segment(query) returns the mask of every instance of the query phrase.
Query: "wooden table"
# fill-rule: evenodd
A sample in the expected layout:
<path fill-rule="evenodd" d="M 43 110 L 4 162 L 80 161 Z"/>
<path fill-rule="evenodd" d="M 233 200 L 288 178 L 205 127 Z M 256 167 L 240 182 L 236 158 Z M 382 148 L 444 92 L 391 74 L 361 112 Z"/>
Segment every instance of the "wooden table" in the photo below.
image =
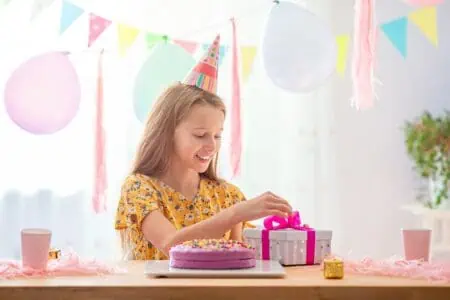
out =
<path fill-rule="evenodd" d="M 71 277 L 44 279 L 10 280 L 0 280 L 0 299 L 31 300 L 38 299 L 42 300 L 47 299 L 97 299 L 132 300 L 169 299 L 200 300 L 204 299 L 225 300 L 239 299 L 252 300 L 287 300 L 291 299 L 300 300 L 322 299 L 369 300 L 373 299 L 390 300 L 426 300 L 450 300 L 450 284 L 434 284 L 423 281 L 381 277 L 358 276 L 347 274 L 343 280 L 324 280 L 319 266 L 303 267 L 288 267 L 286 279 L 160 279 L 148 278 L 143 275 L 144 262 L 126 262 L 125 265 L 128 270 L 128 274 L 92 277 Z"/>

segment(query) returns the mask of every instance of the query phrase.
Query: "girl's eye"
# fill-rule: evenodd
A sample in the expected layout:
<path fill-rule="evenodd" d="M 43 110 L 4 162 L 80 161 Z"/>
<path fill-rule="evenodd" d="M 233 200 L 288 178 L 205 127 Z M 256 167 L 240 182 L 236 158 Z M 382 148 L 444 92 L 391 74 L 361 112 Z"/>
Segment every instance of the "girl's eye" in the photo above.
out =
<path fill-rule="evenodd" d="M 194 134 L 194 137 L 199 138 L 203 138 L 207 137 L 207 134 Z M 219 140 L 223 137 L 221 135 L 217 135 L 213 137 L 217 140 Z"/>

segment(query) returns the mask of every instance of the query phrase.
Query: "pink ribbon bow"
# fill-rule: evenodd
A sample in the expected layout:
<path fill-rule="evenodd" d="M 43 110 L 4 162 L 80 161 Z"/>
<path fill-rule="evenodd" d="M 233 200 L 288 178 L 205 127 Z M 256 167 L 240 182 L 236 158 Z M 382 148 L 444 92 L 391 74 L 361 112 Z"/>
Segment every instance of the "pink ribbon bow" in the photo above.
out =
<path fill-rule="evenodd" d="M 270 244 L 269 231 L 274 230 L 293 229 L 307 232 L 306 249 L 306 264 L 310 265 L 314 264 L 315 254 L 315 242 L 316 238 L 315 234 L 315 230 L 307 225 L 302 225 L 300 215 L 298 211 L 296 211 L 291 215 L 286 218 L 275 216 L 266 217 L 263 222 L 264 228 L 262 231 L 262 260 L 270 260 Z"/>

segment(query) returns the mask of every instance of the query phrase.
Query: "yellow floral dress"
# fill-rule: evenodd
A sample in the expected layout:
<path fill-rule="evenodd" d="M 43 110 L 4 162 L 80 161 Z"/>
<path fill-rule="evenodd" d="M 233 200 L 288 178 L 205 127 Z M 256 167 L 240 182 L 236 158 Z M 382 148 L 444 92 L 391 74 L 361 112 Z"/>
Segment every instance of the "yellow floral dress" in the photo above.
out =
<path fill-rule="evenodd" d="M 217 182 L 206 178 L 201 178 L 199 189 L 196 196 L 191 200 L 186 199 L 183 195 L 161 181 L 155 178 L 139 174 L 135 174 L 127 177 L 122 187 L 121 195 L 116 213 L 115 228 L 121 232 L 122 238 L 126 239 L 126 243 L 133 259 L 142 260 L 153 260 L 168 259 L 164 254 L 145 239 L 141 229 L 141 225 L 146 215 L 155 210 L 160 210 L 169 221 L 174 225 L 177 230 L 209 218 L 213 216 L 222 210 L 246 199 L 238 188 L 231 184 L 224 181 Z M 230 232 L 226 232 L 225 238 L 229 238 Z M 248 224 L 244 226 L 252 226 Z"/>

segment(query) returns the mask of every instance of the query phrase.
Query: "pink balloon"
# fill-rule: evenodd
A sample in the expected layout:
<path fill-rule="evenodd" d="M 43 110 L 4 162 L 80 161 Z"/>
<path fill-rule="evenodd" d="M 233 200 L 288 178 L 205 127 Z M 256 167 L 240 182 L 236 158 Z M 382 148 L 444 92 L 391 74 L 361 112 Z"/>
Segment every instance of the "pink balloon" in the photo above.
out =
<path fill-rule="evenodd" d="M 7 81 L 5 88 L 5 103 L 7 112 L 12 120 L 19 126 L 30 133 L 37 134 L 52 134 L 62 129 L 67 126 L 77 113 L 79 107 L 81 94 L 79 80 L 75 69 L 65 53 L 57 52 L 51 52 L 33 57 L 25 62 L 16 69 Z"/>

